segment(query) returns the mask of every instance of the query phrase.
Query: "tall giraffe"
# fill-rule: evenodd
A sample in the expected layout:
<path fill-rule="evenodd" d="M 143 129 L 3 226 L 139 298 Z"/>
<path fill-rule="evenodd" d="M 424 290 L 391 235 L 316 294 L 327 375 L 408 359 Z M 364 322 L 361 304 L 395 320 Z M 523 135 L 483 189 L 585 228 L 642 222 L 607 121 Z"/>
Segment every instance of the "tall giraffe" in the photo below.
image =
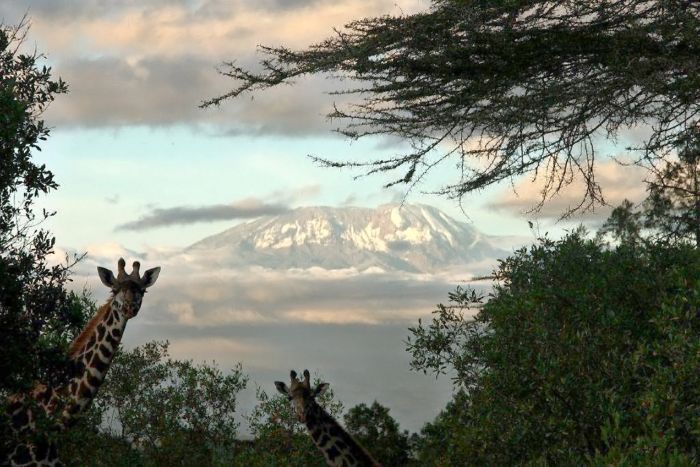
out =
<path fill-rule="evenodd" d="M 316 402 L 315 398 L 323 393 L 328 387 L 329 383 L 320 383 L 312 390 L 310 384 L 310 375 L 308 370 L 303 370 L 304 379 L 301 381 L 297 379 L 297 374 L 293 369 L 290 373 L 291 382 L 289 388 L 284 382 L 276 381 L 275 385 L 278 391 L 286 395 L 291 402 L 300 421 L 304 423 L 315 444 L 324 456 L 329 466 L 381 466 L 359 443 L 341 427 L 337 421 Z"/>
<path fill-rule="evenodd" d="M 65 430 L 75 422 L 77 417 L 92 401 L 104 379 L 123 335 L 127 321 L 137 315 L 147 288 L 155 283 L 160 272 L 160 267 L 150 269 L 139 275 L 140 262 L 134 262 L 132 273 L 126 275 L 124 258 L 119 258 L 117 278 L 109 269 L 98 267 L 98 273 L 102 283 L 111 289 L 111 297 L 98 310 L 69 348 L 69 356 L 77 370 L 67 385 L 54 388 L 39 383 L 27 394 L 10 396 L 7 414 L 11 417 L 12 430 L 18 441 L 3 464 L 15 466 L 53 466 L 60 465 L 55 445 L 36 429 L 36 417 L 31 408 L 40 409 L 56 430 Z"/>

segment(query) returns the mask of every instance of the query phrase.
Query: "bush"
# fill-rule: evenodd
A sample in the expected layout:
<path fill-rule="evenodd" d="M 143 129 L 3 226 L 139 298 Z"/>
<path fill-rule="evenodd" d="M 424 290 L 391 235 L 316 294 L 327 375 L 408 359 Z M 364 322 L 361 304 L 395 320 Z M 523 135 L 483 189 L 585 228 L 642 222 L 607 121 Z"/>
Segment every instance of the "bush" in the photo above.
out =
<path fill-rule="evenodd" d="M 414 367 L 425 371 L 454 372 L 456 385 L 466 392 L 452 404 L 465 412 L 458 415 L 445 414 L 424 433 L 423 446 L 433 446 L 442 429 L 454 429 L 461 434 L 450 449 L 463 461 L 479 465 L 534 463 L 563 464 L 632 460 L 644 463 L 667 459 L 698 463 L 700 457 L 700 252 L 688 246 L 628 242 L 612 249 L 578 231 L 559 241 L 545 240 L 500 262 L 494 292 L 473 321 L 466 320 L 462 311 L 479 299 L 461 289 L 453 294 L 451 303 L 438 309 L 431 324 L 412 327 L 409 345 Z M 446 463 L 458 463 L 458 458 L 452 456 Z"/>
<path fill-rule="evenodd" d="M 234 418 L 237 405 L 237 395 L 248 384 L 239 364 L 227 376 L 214 366 L 170 359 L 168 355 L 168 343 L 153 341 L 129 351 L 119 351 L 113 361 L 106 379 L 92 405 L 78 425 L 64 435 L 59 445 L 61 458 L 68 464 L 81 465 L 215 465 L 231 462 L 239 424 Z M 116 454 L 112 456 L 105 456 L 104 449 Z"/>
<path fill-rule="evenodd" d="M 398 423 L 389 413 L 389 409 L 375 401 L 370 407 L 362 403 L 350 409 L 344 417 L 346 430 L 384 467 L 399 466 L 405 465 L 409 462 L 410 454 L 409 435 L 407 431 L 401 432 Z"/>

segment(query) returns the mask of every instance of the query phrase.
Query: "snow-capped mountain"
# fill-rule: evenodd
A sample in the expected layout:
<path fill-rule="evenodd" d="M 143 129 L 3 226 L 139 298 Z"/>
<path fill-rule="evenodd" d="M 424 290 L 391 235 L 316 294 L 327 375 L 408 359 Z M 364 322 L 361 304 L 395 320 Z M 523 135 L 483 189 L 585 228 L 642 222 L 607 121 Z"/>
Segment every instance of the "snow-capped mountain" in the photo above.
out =
<path fill-rule="evenodd" d="M 387 204 L 374 209 L 355 207 L 308 207 L 298 208 L 280 215 L 263 217 L 234 227 L 195 243 L 185 250 L 186 254 L 201 254 L 206 252 L 208 257 L 229 265 L 256 265 L 273 269 L 309 268 L 314 266 L 329 269 L 355 268 L 359 270 L 374 268 L 412 272 L 433 272 L 489 258 L 503 257 L 505 252 L 491 243 L 488 238 L 466 223 L 457 221 L 436 208 L 427 205 Z"/>

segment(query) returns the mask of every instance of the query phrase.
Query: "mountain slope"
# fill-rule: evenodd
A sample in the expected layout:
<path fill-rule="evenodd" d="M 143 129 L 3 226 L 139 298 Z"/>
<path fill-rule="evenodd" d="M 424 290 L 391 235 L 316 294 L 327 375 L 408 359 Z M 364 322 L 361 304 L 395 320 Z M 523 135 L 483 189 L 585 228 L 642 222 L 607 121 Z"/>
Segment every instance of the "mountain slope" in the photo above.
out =
<path fill-rule="evenodd" d="M 209 252 L 209 256 L 229 265 L 257 265 L 274 269 L 321 267 L 327 269 L 355 268 L 361 270 L 373 267 L 385 270 L 397 270 L 411 272 L 432 272 L 488 258 L 503 256 L 504 251 L 491 244 L 486 237 L 469 225 L 455 220 L 436 208 L 425 205 L 407 205 L 387 204 L 374 209 L 354 207 L 303 207 L 280 215 L 264 217 L 234 227 L 193 244 L 185 252 L 193 254 Z"/>

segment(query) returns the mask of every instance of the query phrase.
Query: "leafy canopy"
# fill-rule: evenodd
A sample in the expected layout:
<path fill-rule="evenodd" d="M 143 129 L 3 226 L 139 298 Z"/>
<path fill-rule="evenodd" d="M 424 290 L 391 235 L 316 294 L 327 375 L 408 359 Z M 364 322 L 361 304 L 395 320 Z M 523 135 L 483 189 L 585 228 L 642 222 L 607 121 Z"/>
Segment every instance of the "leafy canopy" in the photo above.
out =
<path fill-rule="evenodd" d="M 441 454 L 454 462 L 461 458 L 475 465 L 509 465 L 527 463 L 566 465 L 586 463 L 646 465 L 673 461 L 678 465 L 692 465 L 700 461 L 700 372 L 700 252 L 689 245 L 642 242 L 622 243 L 615 248 L 587 238 L 580 230 L 559 241 L 545 240 L 502 261 L 493 277 L 498 281 L 492 296 L 472 321 L 464 316 L 474 301 L 470 292 L 458 289 L 447 306 L 439 307 L 431 323 L 412 328 L 408 347 L 415 369 L 438 373 L 454 372 L 456 386 L 465 392 L 451 406 L 460 413 L 445 413 L 424 430 L 422 445 L 434 452 L 441 438 L 453 443 Z"/>
<path fill-rule="evenodd" d="M 363 403 L 351 408 L 344 416 L 345 428 L 361 445 L 365 447 L 380 464 L 386 467 L 407 465 L 411 456 L 409 436 L 407 431 L 401 432 L 398 422 L 390 415 L 389 409 L 375 401 L 369 406 Z"/>
<path fill-rule="evenodd" d="M 644 226 L 655 230 L 658 237 L 666 241 L 692 241 L 696 247 L 700 247 L 700 126 L 692 131 L 685 132 L 677 142 L 678 158 L 652 166 L 653 177 L 648 183 L 648 197 L 643 204 Z"/>
<path fill-rule="evenodd" d="M 35 380 L 51 383 L 65 380 L 71 368 L 65 351 L 68 343 L 84 322 L 89 299 L 65 291 L 69 265 L 49 266 L 45 258 L 53 252 L 55 240 L 48 232 L 39 228 L 41 222 L 52 214 L 45 211 L 38 212 L 34 205 L 37 198 L 57 188 L 53 175 L 44 165 L 37 164 L 33 159 L 34 152 L 40 150 L 40 145 L 50 134 L 41 116 L 57 95 L 67 92 L 67 85 L 60 79 L 53 79 L 50 68 L 42 65 L 43 56 L 36 52 L 28 54 L 21 51 L 28 30 L 25 20 L 16 26 L 0 25 L 0 343 L 0 395 L 27 389 Z"/>

